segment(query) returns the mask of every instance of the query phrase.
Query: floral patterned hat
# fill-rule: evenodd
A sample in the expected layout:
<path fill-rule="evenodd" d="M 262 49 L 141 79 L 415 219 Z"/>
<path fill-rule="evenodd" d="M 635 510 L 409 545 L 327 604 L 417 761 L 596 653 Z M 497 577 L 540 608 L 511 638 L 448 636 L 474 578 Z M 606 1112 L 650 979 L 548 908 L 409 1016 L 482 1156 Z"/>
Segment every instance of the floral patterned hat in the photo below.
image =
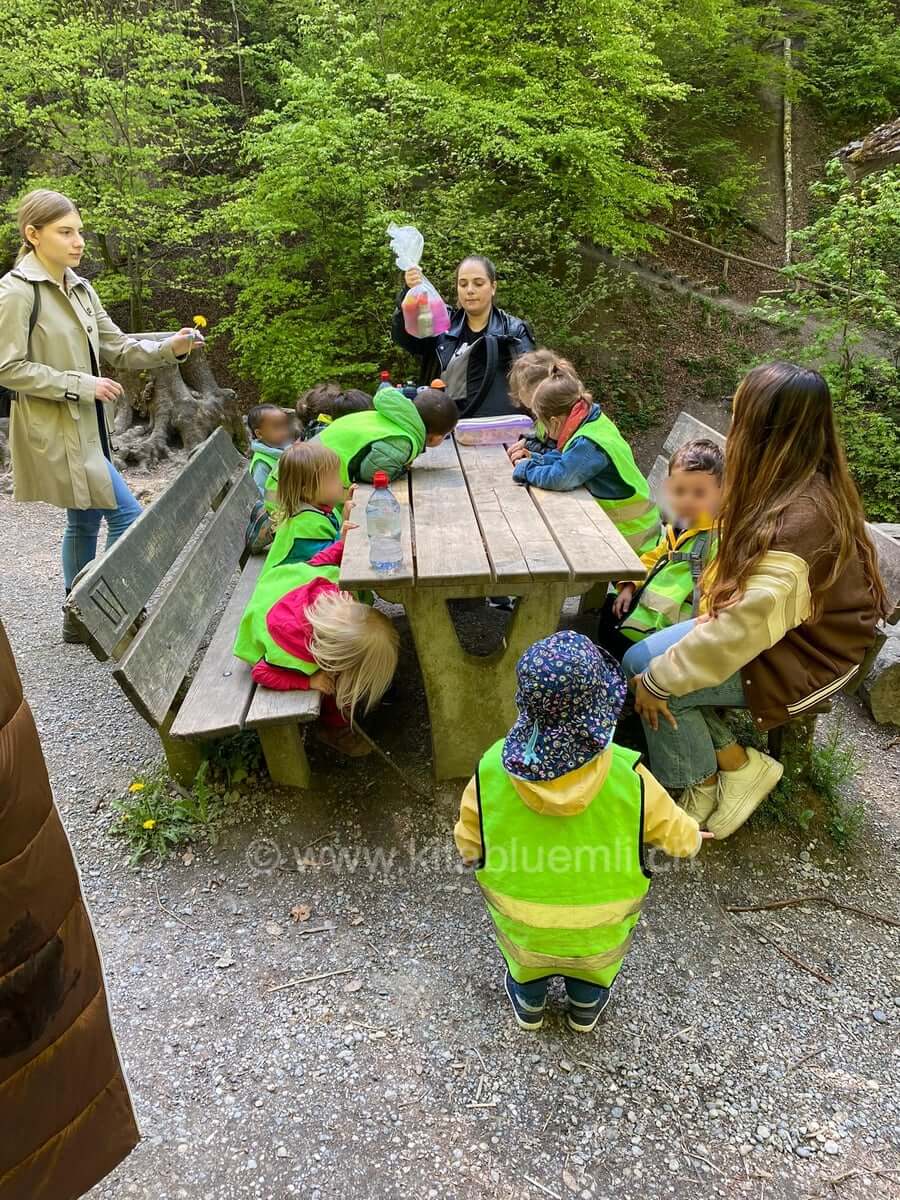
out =
<path fill-rule="evenodd" d="M 597 647 L 584 635 L 564 630 L 532 645 L 518 661 L 516 703 L 520 715 L 503 742 L 502 765 L 509 774 L 530 781 L 550 781 L 577 769 L 602 752 L 610 744 L 628 689 L 623 671 L 613 658 Z"/>

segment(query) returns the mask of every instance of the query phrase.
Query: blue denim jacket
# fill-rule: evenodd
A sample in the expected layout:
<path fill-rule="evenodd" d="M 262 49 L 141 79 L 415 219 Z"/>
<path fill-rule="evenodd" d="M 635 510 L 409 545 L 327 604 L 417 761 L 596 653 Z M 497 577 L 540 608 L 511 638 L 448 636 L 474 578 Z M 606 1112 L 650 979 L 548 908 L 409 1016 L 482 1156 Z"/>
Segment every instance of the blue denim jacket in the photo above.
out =
<path fill-rule="evenodd" d="M 622 480 L 609 458 L 601 448 L 590 439 L 576 435 L 565 451 L 550 450 L 519 461 L 514 467 L 513 478 L 517 483 L 530 484 L 547 490 L 566 491 L 585 486 L 597 499 L 622 499 L 631 495 L 632 491 Z M 600 406 L 595 404 L 591 408 L 585 422 L 596 419 L 601 413 Z"/>

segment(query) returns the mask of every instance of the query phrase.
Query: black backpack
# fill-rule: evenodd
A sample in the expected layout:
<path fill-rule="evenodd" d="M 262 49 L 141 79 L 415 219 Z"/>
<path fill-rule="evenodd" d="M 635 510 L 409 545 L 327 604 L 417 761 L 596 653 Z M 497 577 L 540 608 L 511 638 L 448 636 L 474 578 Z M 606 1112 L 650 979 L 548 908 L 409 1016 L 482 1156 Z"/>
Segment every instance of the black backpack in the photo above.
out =
<path fill-rule="evenodd" d="M 32 308 L 29 320 L 28 339 L 28 351 L 30 355 L 30 341 L 40 313 L 41 305 L 40 287 L 36 281 L 32 281 L 32 287 L 34 295 Z M 16 395 L 14 391 L 0 385 L 0 419 L 9 418 L 11 414 L 11 404 Z"/>

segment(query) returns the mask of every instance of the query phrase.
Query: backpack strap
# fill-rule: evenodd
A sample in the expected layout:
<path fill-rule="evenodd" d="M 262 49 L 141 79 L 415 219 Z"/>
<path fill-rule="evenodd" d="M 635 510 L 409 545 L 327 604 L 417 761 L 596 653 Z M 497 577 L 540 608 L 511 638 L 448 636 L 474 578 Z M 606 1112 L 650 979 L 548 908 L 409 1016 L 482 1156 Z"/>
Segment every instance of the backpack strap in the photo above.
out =
<path fill-rule="evenodd" d="M 31 312 L 29 319 L 28 340 L 28 351 L 30 355 L 30 342 L 40 314 L 41 308 L 40 284 L 32 279 L 31 284 L 33 291 L 33 302 Z"/>
<path fill-rule="evenodd" d="M 476 411 L 491 388 L 497 371 L 499 359 L 498 341 L 496 337 L 485 332 L 482 340 L 485 348 L 485 370 L 481 386 L 478 392 L 459 414 L 460 419 L 466 418 L 471 413 Z"/>

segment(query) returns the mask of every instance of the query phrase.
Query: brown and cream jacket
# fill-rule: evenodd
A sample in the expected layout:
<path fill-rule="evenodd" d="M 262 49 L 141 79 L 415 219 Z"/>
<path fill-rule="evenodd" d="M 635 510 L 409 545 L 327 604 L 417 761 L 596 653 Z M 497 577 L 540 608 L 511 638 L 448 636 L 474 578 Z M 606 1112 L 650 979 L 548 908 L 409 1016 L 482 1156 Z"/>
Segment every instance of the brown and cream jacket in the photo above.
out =
<path fill-rule="evenodd" d="M 139 1136 L 109 1019 L 101 965 L 72 853 L 53 800 L 36 726 L 22 689 L 11 650 L 0 622 L 0 1200 L 74 1200 L 90 1189 L 130 1152 Z"/>
<path fill-rule="evenodd" d="M 646 688 L 657 697 L 681 696 L 720 684 L 740 671 L 747 704 L 758 728 L 765 731 L 813 709 L 841 690 L 852 679 L 873 640 L 878 617 L 860 560 L 852 560 L 840 576 L 823 592 L 837 550 L 835 532 L 825 524 L 821 499 L 827 484 L 819 475 L 785 512 L 781 529 L 771 549 L 760 559 L 739 600 L 710 619 L 702 619 L 685 637 L 652 661 L 643 678 Z M 813 596 L 819 601 L 819 615 L 811 620 Z"/>

